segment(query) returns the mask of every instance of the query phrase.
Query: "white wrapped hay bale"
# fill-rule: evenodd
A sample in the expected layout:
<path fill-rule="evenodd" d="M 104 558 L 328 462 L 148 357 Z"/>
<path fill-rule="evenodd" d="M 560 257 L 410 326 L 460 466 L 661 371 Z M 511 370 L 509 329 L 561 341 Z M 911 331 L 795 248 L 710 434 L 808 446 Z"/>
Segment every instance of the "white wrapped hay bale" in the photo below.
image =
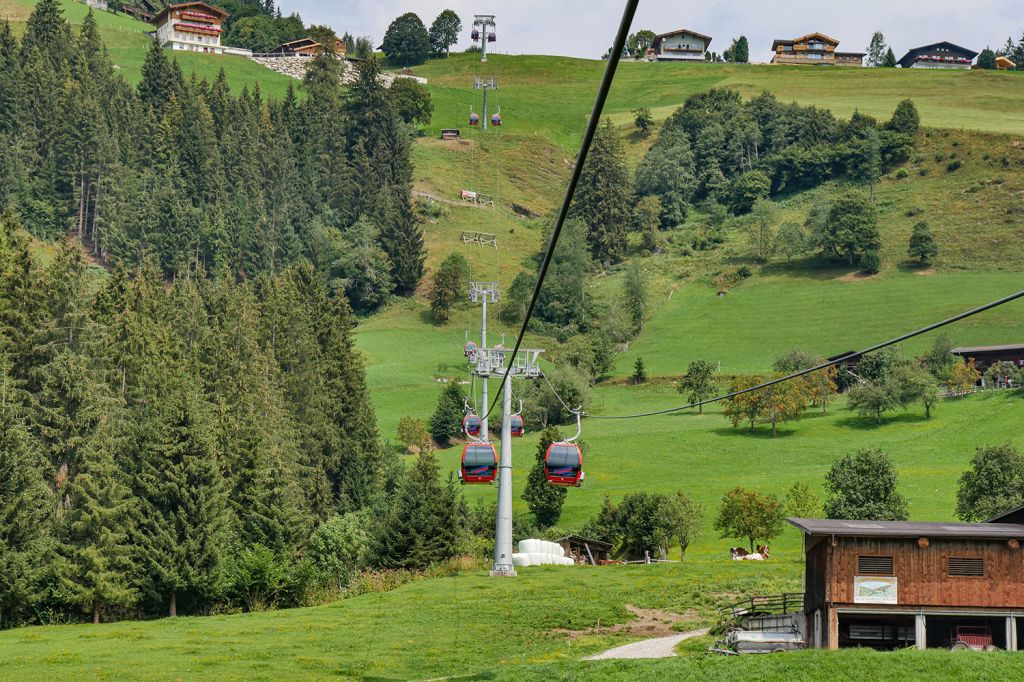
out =
<path fill-rule="evenodd" d="M 512 556 L 513 565 L 517 567 L 526 567 L 531 565 L 530 558 L 528 554 L 520 553 L 514 553 Z"/>
<path fill-rule="evenodd" d="M 520 553 L 529 554 L 538 554 L 543 552 L 540 548 L 540 541 L 535 539 L 525 539 L 520 541 L 519 548 Z"/>

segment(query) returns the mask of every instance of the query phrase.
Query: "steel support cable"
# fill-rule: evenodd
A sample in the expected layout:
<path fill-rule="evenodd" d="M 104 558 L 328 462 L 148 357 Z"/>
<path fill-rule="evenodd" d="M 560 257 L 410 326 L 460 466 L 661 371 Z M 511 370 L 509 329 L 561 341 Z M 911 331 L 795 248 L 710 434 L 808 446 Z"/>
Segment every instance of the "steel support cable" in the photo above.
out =
<path fill-rule="evenodd" d="M 563 227 L 594 137 L 617 69 L 638 4 L 639 0 L 627 0 L 625 8 L 598 93 L 570 179 L 569 184 L 545 253 L 534 289 L 510 359 L 514 363 L 528 327 Z M 489 417 L 501 398 L 503 389 L 509 377 L 506 372 L 485 417 Z"/>
<path fill-rule="evenodd" d="M 1016 293 L 900 336 L 877 344 L 863 350 L 849 353 L 837 359 L 747 388 L 716 397 L 682 406 L 631 415 L 617 415 L 613 416 L 584 414 L 588 418 L 595 419 L 616 420 L 649 417 L 677 412 L 729 399 L 766 388 L 834 366 L 841 364 L 846 361 L 902 342 L 968 318 L 1019 299 L 1024 298 L 1024 290 Z"/>

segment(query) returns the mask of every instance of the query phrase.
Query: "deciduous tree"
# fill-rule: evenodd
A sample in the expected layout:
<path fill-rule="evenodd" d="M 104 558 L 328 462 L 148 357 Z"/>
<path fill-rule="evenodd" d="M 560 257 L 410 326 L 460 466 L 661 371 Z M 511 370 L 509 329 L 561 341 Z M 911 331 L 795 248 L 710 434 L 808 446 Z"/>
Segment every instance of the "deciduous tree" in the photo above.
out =
<path fill-rule="evenodd" d="M 688 396 L 687 400 L 691 403 L 698 403 L 714 395 L 717 388 L 714 382 L 715 366 L 704 360 L 697 360 L 690 363 L 684 376 L 677 386 L 678 393 Z M 703 404 L 697 406 L 699 414 L 703 414 Z"/>
<path fill-rule="evenodd" d="M 956 512 L 958 517 L 965 522 L 981 522 L 1019 506 L 1024 500 L 1024 456 L 1010 444 L 979 447 L 971 461 L 970 468 L 962 474 L 959 481 Z"/>
<path fill-rule="evenodd" d="M 906 520 L 908 515 L 906 499 L 898 492 L 898 476 L 894 465 L 888 455 L 879 450 L 863 449 L 854 454 L 844 456 L 834 462 L 826 476 L 825 486 L 829 496 L 825 504 L 825 515 L 831 519 L 844 519 L 890 521 Z"/>
<path fill-rule="evenodd" d="M 739 486 L 725 493 L 713 528 L 720 532 L 722 538 L 744 538 L 748 540 L 750 551 L 754 552 L 756 540 L 770 540 L 780 534 L 783 528 L 784 521 L 782 504 L 778 498 L 772 495 Z"/>
<path fill-rule="evenodd" d="M 462 23 L 460 18 L 453 10 L 445 9 L 436 17 L 429 30 L 429 39 L 435 54 L 448 56 L 452 45 L 456 43 L 462 30 Z"/>
<path fill-rule="evenodd" d="M 390 63 L 396 66 L 408 67 L 423 63 L 431 53 L 432 48 L 429 34 L 421 19 L 415 13 L 409 12 L 395 19 L 390 25 L 384 37 L 382 44 L 382 50 Z"/>

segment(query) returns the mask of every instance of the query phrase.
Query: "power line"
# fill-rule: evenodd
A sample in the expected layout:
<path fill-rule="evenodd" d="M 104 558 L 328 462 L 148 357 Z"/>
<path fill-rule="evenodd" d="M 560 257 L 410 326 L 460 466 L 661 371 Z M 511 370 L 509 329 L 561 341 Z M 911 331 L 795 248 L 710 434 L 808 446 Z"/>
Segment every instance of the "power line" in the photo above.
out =
<path fill-rule="evenodd" d="M 849 353 L 835 360 L 829 361 L 810 368 L 768 381 L 755 386 L 713 398 L 677 407 L 637 414 L 610 416 L 585 414 L 587 418 L 596 419 L 615 420 L 641 418 L 672 413 L 729 399 L 807 375 L 842 363 L 852 358 L 858 357 L 902 342 L 987 311 L 1024 297 L 1024 290 L 1016 293 L 900 336 L 875 345 L 861 351 Z"/>
<path fill-rule="evenodd" d="M 570 178 L 569 184 L 545 253 L 533 292 L 511 356 L 513 359 L 517 356 L 538 299 L 571 203 L 573 198 L 608 96 L 638 4 L 639 0 L 627 0 L 626 5 L 591 116 L 589 120 L 578 156 Z M 508 376 L 505 375 L 493 401 L 487 411 L 488 416 L 497 404 Z"/>

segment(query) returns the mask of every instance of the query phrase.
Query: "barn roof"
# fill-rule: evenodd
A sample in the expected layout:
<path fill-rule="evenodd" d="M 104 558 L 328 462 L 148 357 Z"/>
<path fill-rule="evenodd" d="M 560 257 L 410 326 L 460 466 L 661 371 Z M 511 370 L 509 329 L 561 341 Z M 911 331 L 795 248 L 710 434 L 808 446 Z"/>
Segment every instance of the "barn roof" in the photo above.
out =
<path fill-rule="evenodd" d="M 597 547 L 609 549 L 613 547 L 614 544 L 586 537 L 579 535 L 571 534 L 558 539 L 556 542 L 568 541 L 583 542 Z"/>
<path fill-rule="evenodd" d="M 914 48 L 908 51 L 897 63 L 905 68 L 912 65 L 916 56 L 920 53 L 942 47 L 954 52 L 958 53 L 965 58 L 974 59 L 979 53 L 947 41 L 942 41 L 936 43 Z"/>
<path fill-rule="evenodd" d="M 1020 344 L 1009 344 L 986 346 L 971 346 L 954 348 L 950 352 L 957 355 L 967 354 L 971 353 L 1009 351 L 1018 350 L 1024 350 L 1024 343 Z"/>
<path fill-rule="evenodd" d="M 997 539 L 1024 538 L 1024 524 L 998 523 L 957 523 L 935 522 L 883 521 L 787 518 L 788 522 L 808 535 L 829 536 L 913 538 L 924 537 L 934 538 Z"/>

